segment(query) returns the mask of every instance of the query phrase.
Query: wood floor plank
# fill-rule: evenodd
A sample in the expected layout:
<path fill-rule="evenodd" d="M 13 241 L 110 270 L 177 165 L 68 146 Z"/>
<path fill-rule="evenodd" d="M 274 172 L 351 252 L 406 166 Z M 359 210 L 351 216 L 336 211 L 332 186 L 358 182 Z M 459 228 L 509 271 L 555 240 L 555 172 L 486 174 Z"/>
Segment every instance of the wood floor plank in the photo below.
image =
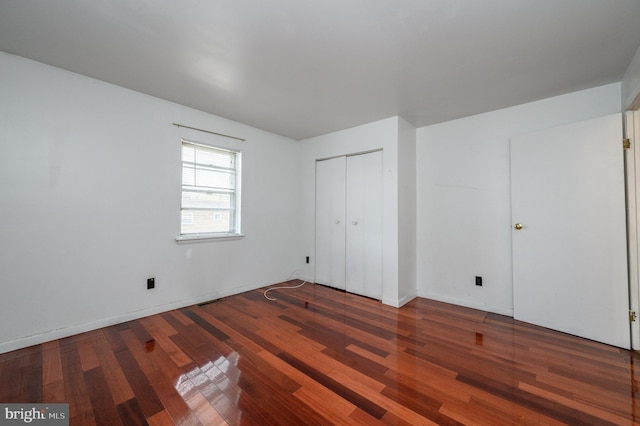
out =
<path fill-rule="evenodd" d="M 163 315 L 162 316 L 165 320 L 171 324 L 180 324 L 186 326 L 192 325 L 195 323 L 191 319 L 184 315 L 181 310 L 175 310 L 170 312 Z"/>
<path fill-rule="evenodd" d="M 368 358 L 361 356 L 347 348 L 337 351 L 326 347 L 321 353 L 335 360 L 339 361 L 340 369 L 342 371 L 351 371 L 358 376 L 373 377 L 377 378 L 384 374 L 389 369 L 383 364 L 374 362 Z"/>
<path fill-rule="evenodd" d="M 62 370 L 64 381 L 65 399 L 69 404 L 69 409 L 70 423 L 86 425 L 95 425 L 95 422 L 92 405 L 85 382 L 79 354 L 75 343 L 72 338 L 66 338 L 60 346 L 61 350 Z"/>
<path fill-rule="evenodd" d="M 178 334 L 171 336 L 171 340 L 191 359 L 194 365 L 202 367 L 213 360 L 215 360 L 223 356 L 211 343 L 207 341 L 205 336 L 204 336 L 191 326 L 185 327 Z"/>
<path fill-rule="evenodd" d="M 528 384 L 544 389 L 544 385 L 550 386 L 549 390 L 562 396 L 576 399 L 589 400 L 595 405 L 602 403 L 606 406 L 610 406 L 618 410 L 629 410 L 629 399 L 624 397 L 634 392 L 632 383 L 616 383 L 617 386 L 611 387 L 595 386 L 592 382 L 558 375 L 552 373 L 536 375 L 536 381 Z"/>
<path fill-rule="evenodd" d="M 191 396 L 184 399 L 203 425 L 213 426 L 226 425 L 227 423 L 225 420 L 215 409 L 200 392 L 196 392 Z"/>
<path fill-rule="evenodd" d="M 130 426 L 146 425 L 148 424 L 147 420 L 139 404 L 137 399 L 133 398 L 129 400 L 124 402 L 117 405 L 117 410 L 119 418 L 122 424 L 127 426 L 132 425 Z M 165 424 L 174 424 L 169 418 L 170 423 L 162 423 Z M 155 415 L 150 418 L 155 418 Z M 161 423 L 156 422 L 157 425 Z"/>
<path fill-rule="evenodd" d="M 149 381 L 138 365 L 135 359 L 128 350 L 123 350 L 116 353 L 117 360 L 127 378 L 130 387 L 138 402 L 137 403 L 147 419 L 165 409 L 156 392 L 150 384 Z"/>
<path fill-rule="evenodd" d="M 235 341 L 239 342 L 247 348 L 251 348 L 256 353 L 269 344 L 269 342 L 262 339 L 257 332 L 259 328 L 259 323 L 254 323 L 246 317 L 245 312 L 240 312 L 233 310 L 226 310 L 224 305 L 220 304 L 215 306 L 209 305 L 198 310 L 198 314 L 209 323 L 213 325 L 222 332 L 224 336 L 233 335 Z M 229 339 L 216 339 L 219 341 L 225 341 Z M 230 315 L 225 315 L 225 312 L 230 312 Z"/>
<path fill-rule="evenodd" d="M 43 381 L 42 374 L 42 348 L 38 346 L 18 351 L 3 355 L 6 360 L 0 370 L 0 402 L 7 403 L 18 403 L 26 401 L 37 401 L 42 398 L 42 385 Z"/>
<path fill-rule="evenodd" d="M 352 403 L 346 400 L 309 376 L 270 352 L 264 351 L 258 354 L 276 368 L 291 377 L 295 382 L 300 384 L 299 388 L 293 392 L 293 396 L 304 403 L 318 416 L 326 420 L 319 424 L 332 424 L 332 420 L 348 417 L 356 408 Z"/>
<path fill-rule="evenodd" d="M 51 342 L 47 342 L 42 345 L 43 369 L 43 377 L 42 379 L 43 385 L 51 384 L 59 381 L 63 379 L 62 372 L 62 366 L 58 341 L 53 341 Z"/>
<path fill-rule="evenodd" d="M 208 380 L 198 384 L 196 389 L 208 402 L 225 421 L 230 424 L 238 424 L 243 414 L 241 410 L 239 410 L 237 405 L 239 400 L 238 395 L 237 388 L 229 385 L 225 376 L 212 362 L 200 369 L 207 376 Z"/>
<path fill-rule="evenodd" d="M 45 384 L 43 384 L 43 394 L 42 401 L 48 403 L 67 403 L 67 399 L 65 395 L 64 381 L 62 379 L 56 381 Z"/>
<path fill-rule="evenodd" d="M 106 381 L 115 404 L 119 405 L 134 398 L 134 393 L 127 379 L 123 370 L 109 344 L 104 332 L 100 333 L 95 333 L 92 340 L 96 349 L 99 363 L 105 376 Z"/>
<path fill-rule="evenodd" d="M 24 389 L 23 397 L 22 401 L 41 401 L 42 399 L 43 386 L 42 361 L 42 347 L 35 347 L 30 353 L 30 357 L 25 360 L 24 366 L 22 371 L 20 388 Z"/>
<path fill-rule="evenodd" d="M 292 392 L 280 387 L 271 378 L 270 372 L 264 373 L 253 364 L 241 357 L 238 363 L 238 367 L 243 373 L 239 377 L 237 382 L 239 387 L 243 391 L 243 395 L 255 401 L 259 401 L 263 407 L 269 407 L 267 412 L 268 418 L 273 420 L 276 424 L 320 424 L 320 418 L 315 412 L 291 397 Z M 264 419 L 265 414 L 263 409 L 258 409 L 252 416 Z"/>
<path fill-rule="evenodd" d="M 534 425 L 561 426 L 566 424 L 532 411 L 528 412 L 520 407 L 510 409 L 514 407 L 494 406 L 477 402 L 473 399 L 469 404 L 463 405 L 449 402 L 444 404 L 440 409 L 441 413 L 453 419 L 462 424 L 480 424 L 503 425 L 513 424 L 524 425 Z M 469 407 L 473 407 L 472 411 Z"/>
<path fill-rule="evenodd" d="M 99 363 L 98 358 L 93 345 L 91 341 L 86 338 L 76 340 L 77 346 L 83 371 L 88 371 L 93 369 L 99 367 Z"/>
<path fill-rule="evenodd" d="M 303 386 L 292 395 L 296 398 L 324 418 L 327 424 L 332 424 L 347 423 L 337 420 L 348 418 L 356 408 L 352 403 L 342 398 L 338 399 L 334 397 L 326 398 L 325 392 L 316 392 Z M 326 390 L 330 393 L 332 391 Z"/>
<path fill-rule="evenodd" d="M 115 404 L 101 368 L 99 366 L 84 372 L 84 378 L 91 404 L 96 425 L 112 426 L 121 424 L 121 420 L 118 412 L 117 405 Z"/>
<path fill-rule="evenodd" d="M 172 426 L 175 424 L 167 412 L 168 411 L 164 410 L 147 419 L 149 426 Z"/>
<path fill-rule="evenodd" d="M 171 358 L 176 365 L 183 366 L 190 364 L 193 361 L 169 338 L 177 333 L 166 321 L 162 321 L 167 325 L 165 329 L 160 321 L 161 317 L 152 317 L 157 320 L 142 319 L 141 322 L 148 332 L 153 338 Z"/>
<path fill-rule="evenodd" d="M 175 327 L 174 327 L 167 321 L 163 315 L 152 315 L 154 316 L 145 317 L 140 319 L 140 323 L 147 328 L 149 324 L 153 324 L 154 328 L 155 329 L 167 336 L 171 336 L 177 334 L 178 332 Z"/>
<path fill-rule="evenodd" d="M 21 402 L 69 403 L 72 425 L 112 424 L 295 425 L 301 424 L 406 425 L 457 424 L 492 425 L 528 424 L 564 425 L 593 424 L 640 425 L 640 354 L 520 322 L 508 317 L 417 297 L 400 309 L 327 287 L 308 283 L 299 288 L 271 291 L 276 301 L 267 300 L 262 289 L 155 315 L 0 355 L 0 403 Z"/>
<path fill-rule="evenodd" d="M 562 404 L 566 400 L 560 396 L 555 395 L 553 399 L 547 399 L 520 387 L 514 387 L 508 384 L 503 384 L 493 380 L 489 380 L 485 377 L 478 377 L 474 378 L 466 376 L 458 376 L 457 379 L 471 386 L 500 397 L 504 399 L 508 395 L 509 399 L 516 402 L 520 405 L 531 409 L 550 417 L 570 424 L 573 422 L 579 424 L 612 424 L 598 418 L 587 412 L 578 410 Z"/>
<path fill-rule="evenodd" d="M 519 383 L 519 389 L 542 398 L 547 399 L 552 395 L 557 404 L 561 404 L 569 408 L 589 415 L 596 419 L 596 423 L 604 424 L 604 423 L 609 422 L 612 424 L 623 424 L 631 421 L 631 418 L 626 418 L 622 416 L 611 413 L 598 407 L 581 402 L 574 399 L 556 395 L 538 387 L 533 386 L 526 383 Z"/>
<path fill-rule="evenodd" d="M 278 355 L 281 359 L 322 385 L 331 390 L 336 394 L 360 408 L 372 416 L 378 419 L 382 418 L 386 412 L 383 408 L 372 402 L 343 384 L 333 379 L 328 375 L 324 374 L 297 358 L 285 352 Z"/>
<path fill-rule="evenodd" d="M 185 309 L 181 312 L 189 318 L 203 329 L 210 333 L 214 337 L 219 340 L 225 340 L 230 337 L 217 328 L 212 324 L 192 310 Z"/>

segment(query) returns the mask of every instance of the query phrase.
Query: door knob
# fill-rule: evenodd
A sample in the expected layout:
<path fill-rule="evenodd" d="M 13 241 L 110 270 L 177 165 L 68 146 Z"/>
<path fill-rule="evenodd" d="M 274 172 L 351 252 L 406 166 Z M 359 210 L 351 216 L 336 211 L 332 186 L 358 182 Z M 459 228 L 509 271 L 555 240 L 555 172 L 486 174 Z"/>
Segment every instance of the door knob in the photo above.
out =
<path fill-rule="evenodd" d="M 524 226 L 520 223 L 516 223 L 514 226 L 514 229 L 519 230 L 521 230 L 523 227 Z"/>

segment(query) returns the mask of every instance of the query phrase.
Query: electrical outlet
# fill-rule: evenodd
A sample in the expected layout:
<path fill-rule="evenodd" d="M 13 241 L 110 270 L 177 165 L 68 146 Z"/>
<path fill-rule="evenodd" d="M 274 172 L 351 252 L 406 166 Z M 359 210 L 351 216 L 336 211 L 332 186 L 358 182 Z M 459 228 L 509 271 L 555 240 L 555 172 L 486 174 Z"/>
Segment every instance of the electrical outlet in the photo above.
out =
<path fill-rule="evenodd" d="M 155 287 L 155 278 L 148 278 L 147 281 L 147 289 L 154 289 Z"/>
<path fill-rule="evenodd" d="M 482 281 L 482 277 L 480 276 L 476 276 L 475 279 L 475 285 L 477 286 L 481 286 L 483 285 Z"/>

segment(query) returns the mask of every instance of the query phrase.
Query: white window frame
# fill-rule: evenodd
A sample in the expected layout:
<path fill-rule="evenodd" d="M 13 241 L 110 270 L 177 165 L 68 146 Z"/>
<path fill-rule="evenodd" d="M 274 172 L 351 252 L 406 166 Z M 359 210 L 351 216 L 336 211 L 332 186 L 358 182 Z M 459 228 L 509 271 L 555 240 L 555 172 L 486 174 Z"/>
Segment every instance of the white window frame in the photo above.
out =
<path fill-rule="evenodd" d="M 185 139 L 181 139 L 181 172 L 186 164 L 196 167 L 209 167 L 205 164 L 201 164 L 186 160 L 182 158 L 183 146 L 190 146 L 197 150 L 200 147 L 209 151 L 211 150 L 235 154 L 235 167 L 226 170 L 232 170 L 235 174 L 235 188 L 231 191 L 234 202 L 234 207 L 229 210 L 233 215 L 232 222 L 234 224 L 233 229 L 223 232 L 183 233 L 183 228 L 182 213 L 183 209 L 182 202 L 184 191 L 196 188 L 201 188 L 209 192 L 218 192 L 215 188 L 201 186 L 197 185 L 187 185 L 184 180 L 183 173 L 181 173 L 181 184 L 180 235 L 175 239 L 178 243 L 182 242 L 197 241 L 238 239 L 244 236 L 241 232 L 241 159 L 242 156 L 240 151 L 207 144 Z M 215 211 L 220 209 L 214 208 L 209 209 L 203 208 L 204 211 L 208 210 Z M 225 193 L 229 193 L 228 189 L 220 191 Z M 185 210 L 192 210 L 191 207 Z"/>

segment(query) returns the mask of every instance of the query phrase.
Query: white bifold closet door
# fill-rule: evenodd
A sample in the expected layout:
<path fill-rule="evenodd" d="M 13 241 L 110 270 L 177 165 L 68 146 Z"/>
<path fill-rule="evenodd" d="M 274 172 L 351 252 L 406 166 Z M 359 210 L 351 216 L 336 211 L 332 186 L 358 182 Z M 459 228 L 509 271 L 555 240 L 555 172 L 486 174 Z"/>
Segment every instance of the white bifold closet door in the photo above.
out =
<path fill-rule="evenodd" d="M 349 292 L 378 299 L 382 299 L 382 151 L 335 158 L 317 162 L 316 207 L 316 282 L 343 289 Z"/>
<path fill-rule="evenodd" d="M 345 196 L 346 186 L 346 156 L 316 162 L 316 241 L 315 282 L 345 290 L 346 286 L 345 267 L 346 263 L 345 252 L 345 245 L 346 233 L 345 224 L 346 201 Z"/>

